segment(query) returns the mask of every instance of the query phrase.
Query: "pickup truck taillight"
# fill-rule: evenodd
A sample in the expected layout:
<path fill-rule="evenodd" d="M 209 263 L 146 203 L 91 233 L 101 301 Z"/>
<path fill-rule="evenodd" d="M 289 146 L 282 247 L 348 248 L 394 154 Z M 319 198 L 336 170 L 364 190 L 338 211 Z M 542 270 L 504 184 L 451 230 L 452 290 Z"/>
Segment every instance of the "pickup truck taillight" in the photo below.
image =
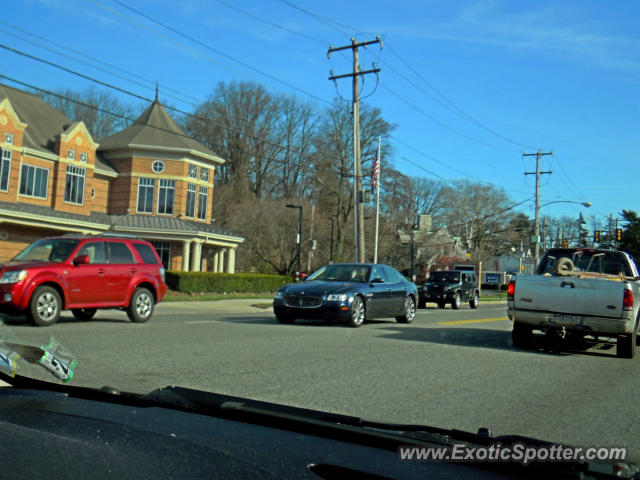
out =
<path fill-rule="evenodd" d="M 516 283 L 515 279 L 513 279 L 509 281 L 509 282 L 507 290 L 507 299 L 508 301 L 512 301 L 514 300 L 515 288 L 515 283 Z"/>
<path fill-rule="evenodd" d="M 632 311 L 633 309 L 633 304 L 634 302 L 632 290 L 628 288 L 624 288 L 623 301 L 623 310 L 628 311 Z"/>

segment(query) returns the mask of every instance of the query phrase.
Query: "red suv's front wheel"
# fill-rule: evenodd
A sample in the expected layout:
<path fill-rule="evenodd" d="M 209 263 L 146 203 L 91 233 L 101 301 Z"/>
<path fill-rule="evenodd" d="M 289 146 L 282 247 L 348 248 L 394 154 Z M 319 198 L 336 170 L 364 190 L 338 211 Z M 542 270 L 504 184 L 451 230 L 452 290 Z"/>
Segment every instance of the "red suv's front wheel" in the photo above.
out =
<path fill-rule="evenodd" d="M 61 299 L 59 293 L 55 288 L 45 285 L 37 288 L 31 298 L 26 314 L 28 319 L 38 326 L 49 326 L 55 324 L 60 316 L 61 308 Z"/>

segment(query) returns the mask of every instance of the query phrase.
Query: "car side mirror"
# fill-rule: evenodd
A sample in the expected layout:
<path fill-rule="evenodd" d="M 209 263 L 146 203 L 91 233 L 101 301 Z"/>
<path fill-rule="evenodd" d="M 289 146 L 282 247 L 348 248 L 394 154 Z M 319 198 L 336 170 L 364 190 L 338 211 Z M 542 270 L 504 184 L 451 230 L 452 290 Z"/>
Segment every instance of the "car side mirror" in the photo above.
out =
<path fill-rule="evenodd" d="M 384 283 L 384 280 L 381 278 L 380 277 L 372 279 L 370 283 L 374 284 L 383 283 Z"/>
<path fill-rule="evenodd" d="M 84 255 L 79 255 L 74 258 L 73 263 L 76 266 L 90 264 L 90 259 L 89 255 L 83 254 Z"/>

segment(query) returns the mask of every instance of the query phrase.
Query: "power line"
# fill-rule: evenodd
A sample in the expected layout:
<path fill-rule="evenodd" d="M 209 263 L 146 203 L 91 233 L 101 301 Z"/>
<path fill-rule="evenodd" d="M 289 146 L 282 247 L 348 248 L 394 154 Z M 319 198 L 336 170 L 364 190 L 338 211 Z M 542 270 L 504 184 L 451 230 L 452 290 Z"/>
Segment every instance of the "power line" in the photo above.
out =
<path fill-rule="evenodd" d="M 37 61 L 98 84 L 144 101 L 149 103 L 153 103 L 153 99 L 148 98 L 122 88 L 81 73 L 46 60 L 7 46 L 0 43 L 0 48 L 2 48 L 35 61 Z M 262 143 L 283 149 L 289 149 L 289 148 L 245 133 L 223 125 L 215 124 L 215 126 L 244 135 L 255 140 L 260 140 Z M 175 112 L 206 123 L 210 123 L 208 119 L 196 115 L 177 108 L 172 106 L 164 105 L 165 108 Z M 62 95 L 55 94 L 57 97 Z"/>
<path fill-rule="evenodd" d="M 192 37 L 183 33 L 178 30 L 155 19 L 125 4 L 119 0 L 111 0 L 115 3 L 139 15 L 148 20 L 161 26 L 166 29 L 170 30 L 178 35 L 206 48 L 248 68 L 276 81 L 312 97 L 324 103 L 328 104 L 329 102 L 313 94 L 286 82 L 241 61 Z M 320 21 L 329 22 L 330 21 L 312 13 L 293 4 L 287 0 L 281 0 L 282 2 L 307 14 L 312 16 Z M 499 148 L 477 140 L 473 140 L 494 148 Z M 471 139 L 473 138 L 462 134 L 461 135 Z M 460 172 L 464 177 L 466 175 Z"/>
<path fill-rule="evenodd" d="M 84 102 L 36 86 L 2 74 L 0 74 L 0 77 L 27 88 L 73 102 L 86 107 L 133 123 L 136 119 Z M 447 228 L 453 228 L 466 225 L 470 223 L 481 221 L 504 213 L 532 199 L 528 198 L 500 210 L 487 214 L 480 218 L 458 224 L 451 225 Z M 176 135 L 175 131 L 152 125 L 148 127 Z M 261 158 L 285 165 L 285 161 L 271 157 L 262 156 Z M 315 173 L 315 169 L 306 165 L 297 165 L 300 169 Z M 224 126 L 216 125 L 234 131 L 236 131 L 232 129 Z M 187 138 L 192 138 L 184 134 L 181 135 Z M 297 153 L 305 154 L 301 150 Z M 256 155 L 256 152 L 247 152 Z M 409 163 L 414 163 L 409 160 L 405 158 Z M 275 146 L 281 146 L 276 144 L 271 144 Z"/>
<path fill-rule="evenodd" d="M 536 148 L 512 139 L 490 128 L 466 112 L 441 92 L 418 72 L 388 44 L 386 39 L 384 39 L 386 45 L 393 55 L 397 57 L 407 68 L 446 102 L 446 104 L 420 88 L 413 82 L 394 68 L 386 61 L 380 60 L 386 66 L 430 98 L 446 108 L 448 108 L 471 123 L 508 142 L 521 147 L 533 149 Z M 327 26 L 345 34 L 346 32 L 333 25 L 338 25 L 348 30 L 355 31 L 361 31 L 361 29 L 339 23 L 331 19 L 324 17 L 302 8 L 294 4 L 287 0 L 279 0 L 283 3 L 302 12 Z M 373 35 L 375 33 L 367 32 L 363 32 Z"/>
<path fill-rule="evenodd" d="M 15 83 L 37 91 L 63 99 L 101 112 L 134 123 L 137 119 L 113 112 L 79 100 L 51 91 L 47 90 L 2 74 L 0 76 Z M 237 130 L 231 127 L 219 124 L 213 124 L 208 119 L 191 114 L 175 108 L 164 105 L 164 108 L 175 111 L 192 118 L 234 133 L 243 135 L 254 140 L 257 140 L 263 144 L 289 151 L 301 155 L 305 155 L 304 151 L 275 143 Z M 251 151 L 246 151 L 246 153 L 252 154 L 257 157 L 263 158 L 267 160 L 271 160 L 285 164 L 286 162 L 259 154 L 259 152 Z M 150 127 L 172 134 L 177 135 L 174 131 L 165 129 L 161 127 L 150 125 Z M 303 166 L 303 167 L 313 173 L 315 171 L 311 167 Z M 151 104 L 152 100 L 137 96 Z M 183 133 L 182 136 L 186 138 L 192 138 Z"/>
<path fill-rule="evenodd" d="M 387 45 L 392 54 L 394 55 L 421 80 L 436 93 L 460 115 L 472 123 L 481 128 L 506 141 L 515 145 L 525 148 L 536 148 L 511 139 L 503 135 L 488 127 L 463 110 L 428 81 L 407 62 L 390 46 Z"/>
<path fill-rule="evenodd" d="M 116 73 L 111 72 L 104 68 L 94 65 L 90 63 L 55 50 L 46 46 L 11 33 L 12 36 L 37 47 L 51 52 L 55 54 L 98 70 L 120 79 L 121 79 L 142 87 L 147 88 L 148 85 L 125 77 Z M 165 96 L 179 101 L 185 103 L 190 104 L 190 102 L 184 100 L 184 99 L 174 95 L 165 93 Z M 0 32 L 9 34 L 9 32 L 0 29 Z"/>
<path fill-rule="evenodd" d="M 574 194 L 580 198 L 584 198 L 584 196 L 577 186 L 573 181 L 571 177 L 567 172 L 563 165 L 563 163 L 558 160 L 554 157 L 551 157 L 559 167 L 561 172 L 568 181 L 567 185 L 573 189 Z"/>
<path fill-rule="evenodd" d="M 416 153 L 444 167 L 461 175 L 466 178 L 470 178 L 475 180 L 479 180 L 478 178 L 472 177 L 466 173 L 449 165 L 442 161 L 436 158 L 421 151 L 400 139 L 388 133 L 389 138 L 393 139 L 399 143 L 412 150 Z"/>
<path fill-rule="evenodd" d="M 451 131 L 460 136 L 477 143 L 492 148 L 513 153 L 514 153 L 514 150 L 496 146 L 470 136 L 439 120 L 433 116 L 427 113 L 416 105 L 416 103 L 408 100 L 396 93 L 384 84 L 380 82 L 380 86 L 414 110 L 419 113 L 428 118 L 435 123 Z"/>
<path fill-rule="evenodd" d="M 10 47 L 5 45 L 0 44 L 0 48 L 4 48 L 15 53 L 64 71 L 109 88 L 134 97 L 147 102 L 151 102 L 152 100 L 124 89 L 102 81 L 46 60 Z M 403 141 L 394 137 L 391 137 L 402 144 L 423 156 L 432 160 L 458 173 L 464 177 L 471 178 L 466 173 L 449 166 L 433 157 L 422 152 Z M 183 110 L 165 105 L 166 108 L 181 114 L 195 118 L 203 119 Z M 280 148 L 285 149 L 289 148 L 270 142 L 264 142 Z M 229 127 L 220 126 L 224 128 Z"/>
<path fill-rule="evenodd" d="M 227 2 L 223 0 L 214 0 L 218 3 L 228 8 L 238 12 L 244 15 L 260 21 L 273 27 L 281 30 L 307 39 L 326 46 L 328 43 L 322 40 L 301 32 L 288 28 L 276 23 L 270 21 L 260 16 L 251 13 Z"/>
<path fill-rule="evenodd" d="M 415 162 L 401 155 L 401 159 L 417 168 L 422 170 L 431 175 L 432 175 L 442 181 L 448 183 L 452 183 L 447 179 L 434 172 Z"/>
<path fill-rule="evenodd" d="M 83 52 L 68 47 L 53 41 L 35 33 L 0 20 L 0 24 L 4 25 L 15 30 L 35 38 L 39 39 L 60 49 L 68 51 L 76 54 L 117 71 L 121 72 L 131 77 L 140 79 L 152 85 L 157 85 L 156 81 L 144 77 L 140 75 L 104 61 Z M 28 43 L 53 52 L 59 55 L 64 56 L 78 62 L 86 64 L 101 71 L 106 71 L 85 61 L 55 51 L 50 48 L 39 44 L 30 40 L 5 31 L 7 34 L 20 39 Z M 190 96 L 182 92 L 163 85 L 164 89 L 180 95 L 184 98 L 188 98 L 195 101 L 200 101 L 195 97 Z M 105 72 L 114 76 L 120 77 L 110 72 Z M 129 79 L 125 79 L 128 81 L 139 84 Z M 179 99 L 176 96 L 171 98 Z"/>
<path fill-rule="evenodd" d="M 331 104 L 328 101 L 314 94 L 259 69 L 249 64 L 219 50 L 164 23 L 136 9 L 127 5 L 119 0 L 112 0 L 113 2 L 130 11 L 174 33 L 179 36 L 184 38 L 244 67 L 277 82 L 326 104 Z"/>
<path fill-rule="evenodd" d="M 348 26 L 340 24 L 332 20 L 309 11 L 287 0 L 280 0 L 280 2 L 285 4 L 310 16 L 326 26 L 344 35 L 349 36 L 349 31 L 354 31 L 359 30 Z M 337 25 L 347 30 L 345 30 L 337 27 L 336 25 Z"/>

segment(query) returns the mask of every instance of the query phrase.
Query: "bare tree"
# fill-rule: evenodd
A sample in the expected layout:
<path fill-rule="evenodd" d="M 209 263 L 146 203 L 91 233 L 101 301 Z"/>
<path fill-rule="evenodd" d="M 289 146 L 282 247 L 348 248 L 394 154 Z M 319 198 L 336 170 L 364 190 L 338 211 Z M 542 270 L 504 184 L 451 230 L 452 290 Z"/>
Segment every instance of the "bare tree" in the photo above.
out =
<path fill-rule="evenodd" d="M 444 218 L 446 220 L 449 231 L 460 238 L 460 242 L 468 251 L 475 252 L 479 259 L 492 254 L 496 238 L 502 234 L 511 215 L 509 198 L 504 190 L 493 185 L 465 180 L 457 180 L 452 182 L 452 186 L 446 188 L 446 202 Z"/>
<path fill-rule="evenodd" d="M 347 102 L 335 100 L 332 106 L 323 113 L 314 142 L 315 148 L 313 163 L 315 169 L 313 198 L 322 209 L 329 211 L 336 221 L 336 259 L 345 259 L 345 243 L 352 233 L 353 222 L 352 213 L 354 204 L 353 193 L 354 174 L 353 169 L 353 122 L 352 113 Z M 385 121 L 380 110 L 363 104 L 360 111 L 362 166 L 363 177 L 357 181 L 369 181 L 373 162 L 376 157 L 378 137 L 382 137 L 382 170 L 386 171 L 386 157 L 393 152 L 387 137 L 395 127 Z"/>
<path fill-rule="evenodd" d="M 143 105 L 135 106 L 121 102 L 115 95 L 108 90 L 91 86 L 82 91 L 76 91 L 69 89 L 58 89 L 54 91 L 54 95 L 48 94 L 41 94 L 43 99 L 53 107 L 64 114 L 73 121 L 83 121 L 93 138 L 99 141 L 126 127 L 136 119 L 142 111 Z"/>
<path fill-rule="evenodd" d="M 250 193 L 257 198 L 276 198 L 302 195 L 309 189 L 308 182 L 312 172 L 308 165 L 312 149 L 312 139 L 315 126 L 315 115 L 311 107 L 290 96 L 271 94 L 260 84 L 245 82 L 219 83 L 210 98 L 196 109 L 195 116 L 186 119 L 185 131 L 224 158 L 226 162 L 218 171 L 217 183 L 222 184 L 231 184 L 239 194 Z"/>
<path fill-rule="evenodd" d="M 239 246 L 238 257 L 238 269 L 242 271 L 273 272 L 280 274 L 290 273 L 294 267 L 296 259 L 296 234 L 298 230 L 298 217 L 289 209 L 285 208 L 286 200 L 259 200 L 252 197 L 248 197 L 238 204 L 234 210 L 234 215 L 228 218 L 227 227 L 242 234 L 246 241 Z"/>

